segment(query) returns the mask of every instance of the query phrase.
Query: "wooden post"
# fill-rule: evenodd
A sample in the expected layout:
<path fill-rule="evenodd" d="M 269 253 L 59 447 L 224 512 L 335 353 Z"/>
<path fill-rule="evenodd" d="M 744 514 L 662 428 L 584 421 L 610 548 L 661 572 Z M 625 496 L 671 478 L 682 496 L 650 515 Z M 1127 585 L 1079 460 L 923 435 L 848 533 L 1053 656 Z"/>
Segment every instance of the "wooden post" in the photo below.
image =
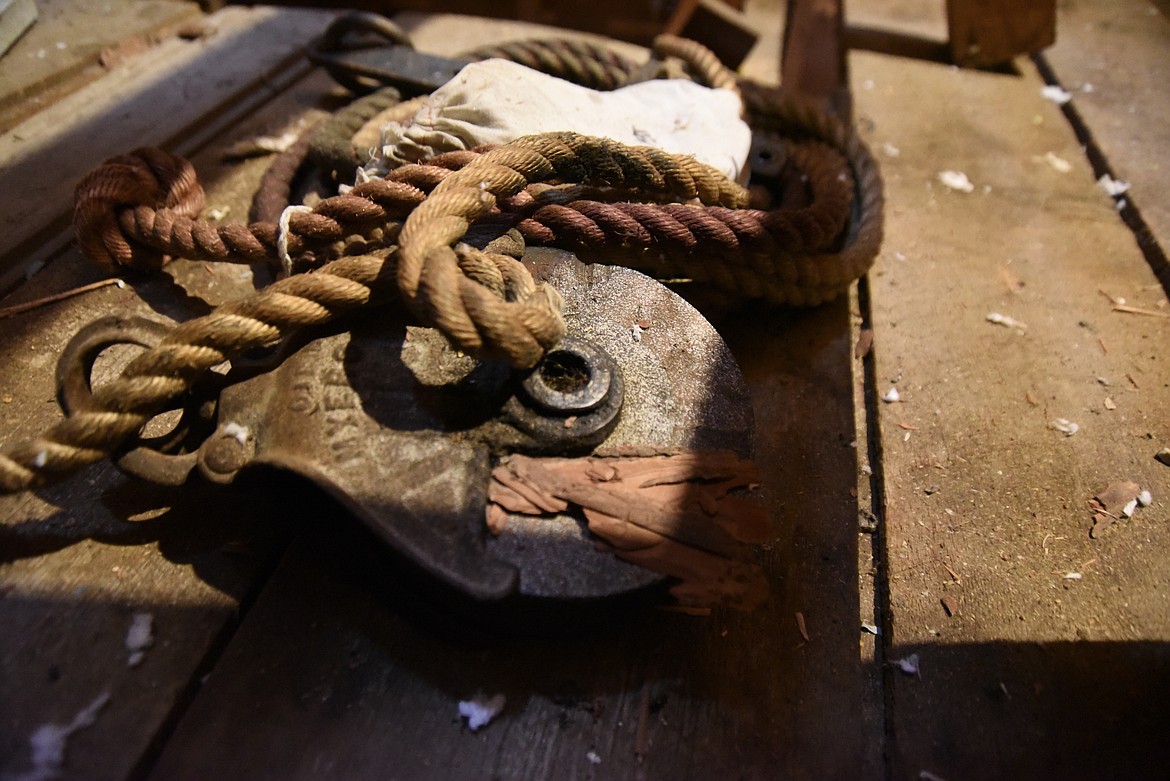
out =
<path fill-rule="evenodd" d="M 840 116 L 847 119 L 850 114 L 850 97 L 846 81 L 847 69 L 843 44 L 843 15 L 842 0 L 790 0 L 784 34 L 782 62 L 782 84 L 807 96 L 824 100 Z"/>
<path fill-rule="evenodd" d="M 947 11 L 951 56 L 953 63 L 968 67 L 985 67 L 1003 64 L 1020 54 L 1038 51 L 1055 43 L 1056 27 L 1056 0 L 947 0 Z"/>

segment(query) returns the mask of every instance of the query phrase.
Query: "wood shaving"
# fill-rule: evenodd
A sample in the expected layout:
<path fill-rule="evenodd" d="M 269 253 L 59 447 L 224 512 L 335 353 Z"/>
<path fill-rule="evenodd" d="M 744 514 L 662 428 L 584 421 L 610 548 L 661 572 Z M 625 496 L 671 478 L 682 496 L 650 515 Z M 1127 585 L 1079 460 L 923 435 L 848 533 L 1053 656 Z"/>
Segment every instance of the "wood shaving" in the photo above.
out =
<path fill-rule="evenodd" d="M 1101 176 L 1097 181 L 1098 186 L 1108 195 L 1115 198 L 1122 195 L 1130 190 L 1131 186 L 1129 182 L 1114 179 L 1107 173 Z"/>
<path fill-rule="evenodd" d="M 969 193 L 973 192 L 975 188 L 973 183 L 969 179 L 965 173 L 957 171 L 945 170 L 937 174 L 938 181 L 950 189 L 965 193 Z"/>
<path fill-rule="evenodd" d="M 573 459 L 508 456 L 493 470 L 487 515 L 489 529 L 501 528 L 501 514 L 516 513 L 535 515 L 565 512 L 571 505 L 580 508 L 600 548 L 631 562 L 680 580 L 671 593 L 684 605 L 708 606 L 722 602 L 741 609 L 755 608 L 766 598 L 767 586 L 761 568 L 743 560 L 743 543 L 759 543 L 771 538 L 771 525 L 762 506 L 731 492 L 758 487 L 759 478 L 754 466 L 726 451 L 600 456 Z"/>
<path fill-rule="evenodd" d="M 1041 95 L 1046 99 L 1058 105 L 1064 105 L 1071 101 L 1073 97 L 1071 93 L 1065 90 L 1058 85 L 1046 85 L 1041 90 Z"/>
<path fill-rule="evenodd" d="M 506 703 L 506 698 L 504 694 L 497 694 L 489 698 L 480 692 L 470 700 L 458 702 L 458 710 L 460 717 L 467 719 L 469 729 L 473 732 L 486 725 L 501 713 Z"/>
<path fill-rule="evenodd" d="M 1138 484 L 1128 481 L 1114 481 L 1089 501 L 1090 509 L 1094 511 L 1093 524 L 1089 536 L 1095 539 L 1106 529 L 1117 521 L 1131 516 L 1136 507 L 1142 490 Z"/>
<path fill-rule="evenodd" d="M 1028 328 L 1026 324 L 1010 316 L 1002 314 L 998 312 L 991 312 L 984 317 L 988 322 L 1010 328 L 1016 329 L 1020 331 L 1024 331 Z"/>

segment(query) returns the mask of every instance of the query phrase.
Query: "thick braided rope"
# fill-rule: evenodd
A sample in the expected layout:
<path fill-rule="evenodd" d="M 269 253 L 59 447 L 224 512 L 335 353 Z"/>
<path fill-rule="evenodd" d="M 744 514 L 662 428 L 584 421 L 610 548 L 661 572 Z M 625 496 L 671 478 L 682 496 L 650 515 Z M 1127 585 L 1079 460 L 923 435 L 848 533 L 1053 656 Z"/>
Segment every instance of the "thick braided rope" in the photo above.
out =
<path fill-rule="evenodd" d="M 703 203 L 733 207 L 746 203 L 746 193 L 721 173 L 686 156 L 672 155 L 650 147 L 628 147 L 616 142 L 567 132 L 524 137 L 487 153 L 445 178 L 410 216 L 401 230 L 398 271 L 399 289 L 405 302 L 427 323 L 439 328 L 456 346 L 470 353 L 500 355 L 517 367 L 533 366 L 564 333 L 559 297 L 548 286 L 531 286 L 522 298 L 502 300 L 468 277 L 465 266 L 478 253 L 464 249 L 462 261 L 451 245 L 466 234 L 472 222 L 487 214 L 500 198 L 517 194 L 529 184 L 556 179 L 690 199 L 697 198 Z"/>
<path fill-rule="evenodd" d="M 675 57 L 683 61 L 687 71 L 696 82 L 708 87 L 737 90 L 740 77 L 733 71 L 725 66 L 711 50 L 692 40 L 671 35 L 658 35 L 652 43 L 654 54 L 661 58 Z"/>
<path fill-rule="evenodd" d="M 200 260 L 261 262 L 274 260 L 277 229 L 276 223 L 231 224 L 217 225 L 193 216 L 202 207 L 203 195 L 189 162 L 156 149 L 142 149 L 106 162 L 84 178 L 75 193 L 75 228 L 79 244 L 87 256 L 110 271 L 119 267 L 156 268 L 164 255 Z M 289 250 L 296 255 L 311 246 L 339 241 L 348 236 L 401 220 L 426 198 L 427 194 L 450 170 L 433 164 L 404 166 L 381 180 L 363 183 L 346 194 L 324 199 L 311 212 L 292 215 Z M 177 172 L 173 182 L 144 176 L 165 163 L 167 171 Z M 165 186 L 169 183 L 187 197 L 186 205 L 181 208 L 169 205 L 179 199 Z"/>
<path fill-rule="evenodd" d="M 561 38 L 518 41 L 475 49 L 463 55 L 470 59 L 481 60 L 492 58 L 506 59 L 545 73 L 597 90 L 612 90 L 627 85 L 639 65 L 631 59 L 623 56 L 606 47 L 576 39 Z"/>
<path fill-rule="evenodd" d="M 6 448 L 0 455 L 0 492 L 12 493 L 33 488 L 107 456 L 132 437 L 153 417 L 189 391 L 212 367 L 257 348 L 270 347 L 301 327 L 324 324 L 344 313 L 370 305 L 393 289 L 393 282 L 385 268 L 389 262 L 376 256 L 359 256 L 340 259 L 312 273 L 285 278 L 252 295 L 176 327 L 159 344 L 135 358 L 117 379 L 96 389 L 88 404 L 68 416 L 40 437 Z"/>
<path fill-rule="evenodd" d="M 601 185 L 626 187 L 732 206 L 742 204 L 747 194 L 720 174 L 685 158 L 569 133 L 528 137 L 474 159 L 471 164 L 446 176 L 404 225 L 396 281 L 406 300 L 465 349 L 503 355 L 517 365 L 532 366 L 563 333 L 558 297 L 552 288 L 536 286 L 526 268 L 512 257 L 449 246 L 464 235 L 470 221 L 490 209 L 496 198 L 519 192 L 528 182 L 565 178 Z M 246 298 L 176 327 L 166 338 L 130 363 L 119 378 L 97 389 L 88 402 L 41 437 L 9 447 L 0 454 L 0 491 L 10 493 L 34 487 L 109 455 L 185 392 L 213 367 L 255 348 L 271 346 L 300 327 L 325 324 L 340 314 L 369 305 L 375 293 L 391 289 L 386 260 L 373 256 L 354 256 L 335 261 L 312 273 L 290 276 Z"/>
<path fill-rule="evenodd" d="M 194 167 L 187 161 L 155 148 L 140 148 L 130 153 L 112 158 L 84 177 L 75 188 L 74 228 L 81 248 L 88 258 L 111 273 L 133 257 L 141 268 L 156 268 L 162 264 L 161 252 L 141 250 L 136 255 L 118 227 L 118 212 L 123 206 L 151 203 L 175 213 L 176 218 L 190 219 L 200 212 L 204 204 L 204 191 L 197 181 Z"/>
<path fill-rule="evenodd" d="M 539 208 L 518 225 L 529 241 L 569 248 L 587 259 L 623 261 L 656 275 L 670 277 L 686 276 L 717 285 L 729 295 L 793 304 L 815 303 L 834 296 L 867 267 L 880 240 L 880 205 L 863 204 L 863 226 L 875 229 L 861 232 L 862 239 L 842 252 L 823 252 L 840 232 L 854 196 L 847 166 L 839 154 L 821 143 L 789 144 L 789 157 L 809 181 L 813 202 L 807 209 L 763 211 L 646 203 L 607 204 L 582 198 Z M 391 220 L 403 217 L 447 174 L 479 157 L 475 152 L 453 152 L 434 158 L 427 166 L 405 166 L 391 173 L 390 180 L 365 183 L 346 195 L 323 200 L 311 214 L 293 214 L 289 242 L 294 251 L 379 227 L 388 228 Z M 123 246 L 149 246 L 153 251 L 191 258 L 259 261 L 271 257 L 276 233 L 276 224 L 216 225 L 140 205 L 119 214 Z M 872 161 L 861 169 L 869 186 L 863 191 L 872 198 L 881 196 Z M 750 268 L 718 269 L 715 264 L 745 264 Z M 509 206 L 522 206 L 526 199 L 519 195 Z M 422 185 L 405 187 L 402 179 Z M 709 260 L 700 264 L 696 252 Z"/>
<path fill-rule="evenodd" d="M 684 277 L 713 285 L 738 298 L 763 298 L 773 303 L 793 303 L 804 300 L 800 289 L 833 286 L 838 292 L 851 282 L 850 270 L 825 261 L 826 254 L 840 238 L 854 197 L 854 182 L 841 155 L 819 144 L 791 145 L 789 156 L 808 179 L 813 202 L 807 208 L 767 211 L 696 206 L 688 204 L 613 203 L 579 200 L 541 205 L 534 199 L 535 209 L 517 225 L 527 241 L 570 249 L 587 261 L 621 262 L 661 278 Z"/>

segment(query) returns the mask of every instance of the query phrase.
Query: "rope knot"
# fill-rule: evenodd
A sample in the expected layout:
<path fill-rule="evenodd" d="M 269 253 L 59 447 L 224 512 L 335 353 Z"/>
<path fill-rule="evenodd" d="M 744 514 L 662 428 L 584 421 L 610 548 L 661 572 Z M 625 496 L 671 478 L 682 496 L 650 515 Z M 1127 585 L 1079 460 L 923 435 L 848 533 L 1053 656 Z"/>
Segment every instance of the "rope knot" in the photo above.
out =
<path fill-rule="evenodd" d="M 122 229 L 119 216 L 122 210 L 144 206 L 156 209 L 166 208 L 184 216 L 196 217 L 204 205 L 204 192 L 196 177 L 195 169 L 189 161 L 156 148 L 145 147 L 111 158 L 83 178 L 75 189 L 73 222 L 78 242 L 84 254 L 92 261 L 110 273 L 122 267 L 157 270 L 164 262 L 164 255 L 159 251 L 129 240 Z"/>

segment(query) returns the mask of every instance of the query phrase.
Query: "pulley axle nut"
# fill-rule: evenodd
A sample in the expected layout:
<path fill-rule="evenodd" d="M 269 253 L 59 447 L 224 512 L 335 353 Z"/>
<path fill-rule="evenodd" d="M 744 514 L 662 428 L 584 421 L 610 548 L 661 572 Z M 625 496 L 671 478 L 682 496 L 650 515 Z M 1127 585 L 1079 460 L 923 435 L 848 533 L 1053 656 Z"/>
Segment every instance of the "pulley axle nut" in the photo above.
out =
<path fill-rule="evenodd" d="M 545 414 L 564 416 L 579 415 L 597 408 L 607 400 L 613 381 L 615 368 L 612 358 L 601 349 L 580 338 L 566 336 L 523 381 L 521 386 L 525 399 Z"/>

